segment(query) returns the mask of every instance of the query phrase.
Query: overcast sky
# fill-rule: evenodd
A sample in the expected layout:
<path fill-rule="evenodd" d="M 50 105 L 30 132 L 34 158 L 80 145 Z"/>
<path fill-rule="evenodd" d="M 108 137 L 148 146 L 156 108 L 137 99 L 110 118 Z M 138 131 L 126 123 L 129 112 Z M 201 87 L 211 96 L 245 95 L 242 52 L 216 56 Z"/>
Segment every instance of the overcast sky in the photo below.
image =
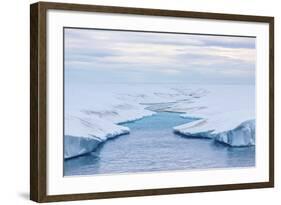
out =
<path fill-rule="evenodd" d="M 171 34 L 121 31 L 100 30 L 88 29 L 67 29 L 65 31 L 65 77 L 67 82 L 72 83 L 180 83 L 227 84 L 255 84 L 255 38 L 239 37 L 208 36 L 204 35 Z"/>

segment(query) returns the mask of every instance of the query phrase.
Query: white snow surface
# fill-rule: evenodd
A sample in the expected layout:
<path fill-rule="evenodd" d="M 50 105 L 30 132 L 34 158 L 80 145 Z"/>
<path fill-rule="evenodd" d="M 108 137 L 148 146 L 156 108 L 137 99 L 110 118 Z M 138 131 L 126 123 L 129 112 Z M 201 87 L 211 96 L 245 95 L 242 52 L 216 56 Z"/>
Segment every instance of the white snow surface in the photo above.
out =
<path fill-rule="evenodd" d="M 255 86 L 249 85 L 198 85 L 176 84 L 93 84 L 91 85 L 69 85 L 65 87 L 65 158 L 69 158 L 93 151 L 97 147 L 96 142 L 104 142 L 109 138 L 128 133 L 129 129 L 123 126 L 117 125 L 120 123 L 140 119 L 144 117 L 153 115 L 158 111 L 180 112 L 182 117 L 193 117 L 198 118 L 198 120 L 185 124 L 174 127 L 175 131 L 187 136 L 213 138 L 218 141 L 234 146 L 254 145 L 254 140 L 245 140 L 249 138 L 254 139 L 254 136 L 248 136 L 246 132 L 241 132 L 236 128 L 240 126 L 249 126 L 242 123 L 248 121 L 254 122 L 255 118 Z M 244 134 L 243 140 L 236 137 L 242 133 Z M 255 131 L 250 133 L 254 135 Z"/>
<path fill-rule="evenodd" d="M 64 141 L 65 145 L 64 150 L 64 159 L 71 158 L 85 154 L 91 152 L 96 149 L 99 144 L 111 138 L 124 134 L 129 133 L 129 128 L 114 124 L 102 119 L 98 118 L 95 116 L 80 118 L 82 117 L 66 116 L 65 119 L 65 124 L 67 128 L 65 130 Z"/>

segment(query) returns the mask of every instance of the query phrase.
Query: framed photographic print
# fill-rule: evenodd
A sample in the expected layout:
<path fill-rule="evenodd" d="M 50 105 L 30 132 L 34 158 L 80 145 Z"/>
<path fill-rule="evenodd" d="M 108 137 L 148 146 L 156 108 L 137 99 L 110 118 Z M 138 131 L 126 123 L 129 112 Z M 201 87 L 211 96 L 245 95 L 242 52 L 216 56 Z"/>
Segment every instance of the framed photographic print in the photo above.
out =
<path fill-rule="evenodd" d="M 31 71 L 31 96 L 30 185 L 31 199 L 38 202 L 108 198 L 242 189 L 274 187 L 274 21 L 273 17 L 134 8 L 40 2 L 31 5 L 30 33 L 31 47 L 30 53 Z"/>

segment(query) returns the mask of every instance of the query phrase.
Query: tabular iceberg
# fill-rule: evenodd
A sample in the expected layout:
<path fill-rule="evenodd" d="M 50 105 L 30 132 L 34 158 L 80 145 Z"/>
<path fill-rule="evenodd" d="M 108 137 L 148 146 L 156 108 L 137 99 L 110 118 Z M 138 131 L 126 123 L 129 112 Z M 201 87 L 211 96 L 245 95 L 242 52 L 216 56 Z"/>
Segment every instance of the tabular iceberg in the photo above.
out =
<path fill-rule="evenodd" d="M 213 139 L 216 141 L 226 144 L 230 146 L 248 146 L 255 145 L 255 120 L 249 120 L 242 123 L 240 125 L 233 129 L 227 131 L 215 133 L 215 129 L 211 130 L 205 130 L 201 127 L 204 123 L 208 123 L 206 119 L 201 119 L 203 120 L 198 120 L 190 123 L 178 126 L 174 128 L 174 131 L 188 137 L 208 138 Z"/>
<path fill-rule="evenodd" d="M 129 128 L 113 124 L 104 120 L 92 117 L 92 118 L 82 118 L 70 116 L 65 117 L 65 126 L 66 126 L 64 138 L 64 158 L 66 159 L 71 158 L 92 152 L 97 148 L 99 144 L 111 138 L 124 134 L 129 133 Z"/>
<path fill-rule="evenodd" d="M 248 146 L 255 145 L 255 120 L 249 120 L 242 123 L 234 129 L 224 132 L 216 134 L 214 138 L 217 141 L 227 144 L 231 146 Z"/>
<path fill-rule="evenodd" d="M 81 136 L 77 136 L 65 135 L 64 138 L 64 158 L 67 159 L 75 157 L 89 153 L 96 149 L 97 147 L 102 141 L 97 138 Z"/>
<path fill-rule="evenodd" d="M 192 137 L 209 138 L 233 146 L 246 146 L 255 145 L 255 119 L 254 98 L 255 100 L 254 91 L 254 86 L 224 86 L 216 87 L 209 86 L 208 89 L 210 91 L 200 99 L 194 99 L 194 102 L 190 104 L 180 103 L 170 108 L 170 111 L 180 110 L 185 112 L 180 116 L 185 117 L 189 117 L 191 116 L 201 118 L 190 123 L 189 123 L 174 127 L 174 131 L 188 137 Z"/>

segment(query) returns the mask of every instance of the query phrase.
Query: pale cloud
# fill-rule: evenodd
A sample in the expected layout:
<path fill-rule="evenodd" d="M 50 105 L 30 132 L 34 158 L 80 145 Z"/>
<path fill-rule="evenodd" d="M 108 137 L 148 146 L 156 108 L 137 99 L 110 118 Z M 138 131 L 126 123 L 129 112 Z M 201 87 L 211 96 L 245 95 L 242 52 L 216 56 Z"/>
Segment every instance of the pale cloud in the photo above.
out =
<path fill-rule="evenodd" d="M 255 63 L 256 59 L 255 42 L 255 38 L 243 37 L 210 36 L 202 35 L 172 34 L 117 31 L 97 30 L 74 29 L 65 29 L 65 49 L 66 69 L 77 69 L 102 70 L 106 69 L 106 72 L 117 70 L 147 72 L 148 76 L 150 71 L 173 75 L 179 75 L 187 72 L 191 72 L 200 75 L 205 72 L 222 78 L 227 75 L 235 77 L 239 81 L 238 77 L 249 77 L 253 80 L 255 73 Z"/>

